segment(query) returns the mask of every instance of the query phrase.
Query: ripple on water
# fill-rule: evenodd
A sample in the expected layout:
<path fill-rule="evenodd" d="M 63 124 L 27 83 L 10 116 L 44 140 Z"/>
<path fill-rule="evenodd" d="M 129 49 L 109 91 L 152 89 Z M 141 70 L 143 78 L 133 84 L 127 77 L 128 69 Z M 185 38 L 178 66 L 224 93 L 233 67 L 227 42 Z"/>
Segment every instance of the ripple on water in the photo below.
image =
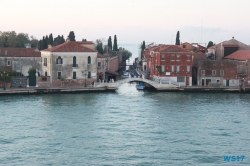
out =
<path fill-rule="evenodd" d="M 249 142 L 250 134 L 249 130 L 250 122 L 250 116 L 249 107 L 250 95 L 199 93 L 181 93 L 169 92 L 159 93 L 135 90 L 135 85 L 125 84 L 114 93 L 92 93 L 55 95 L 21 96 L 0 97 L 0 132 L 0 165 L 217 165 L 224 164 L 223 155 L 248 155 L 250 147 Z M 249 160 L 245 160 L 242 164 L 250 165 Z"/>

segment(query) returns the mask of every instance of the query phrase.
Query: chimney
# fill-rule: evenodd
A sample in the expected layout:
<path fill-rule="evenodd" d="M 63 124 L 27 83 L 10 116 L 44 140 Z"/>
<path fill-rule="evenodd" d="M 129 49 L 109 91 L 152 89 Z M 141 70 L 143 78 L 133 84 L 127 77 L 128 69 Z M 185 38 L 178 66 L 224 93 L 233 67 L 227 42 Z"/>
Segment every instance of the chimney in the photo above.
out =
<path fill-rule="evenodd" d="M 7 56 L 7 50 L 5 50 L 5 56 Z"/>
<path fill-rule="evenodd" d="M 48 47 L 49 49 L 53 47 L 52 46 L 51 44 L 48 44 Z"/>

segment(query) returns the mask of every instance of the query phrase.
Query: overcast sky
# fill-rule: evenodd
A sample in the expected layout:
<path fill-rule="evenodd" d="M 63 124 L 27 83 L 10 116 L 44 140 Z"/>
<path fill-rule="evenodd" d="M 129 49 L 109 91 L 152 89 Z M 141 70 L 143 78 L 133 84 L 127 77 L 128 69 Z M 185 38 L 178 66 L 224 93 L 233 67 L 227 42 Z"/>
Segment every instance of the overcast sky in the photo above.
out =
<path fill-rule="evenodd" d="M 37 39 L 41 39 L 44 35 L 52 33 L 54 37 L 61 35 L 68 36 L 70 30 L 75 32 L 76 40 L 80 40 L 84 38 L 94 41 L 99 38 L 107 38 L 116 34 L 118 39 L 118 43 L 139 44 L 144 40 L 147 42 L 152 42 L 168 44 L 174 43 L 177 31 L 180 31 L 180 38 L 181 42 L 189 42 L 208 43 L 210 40 L 216 43 L 230 39 L 234 36 L 237 40 L 250 45 L 250 8 L 250 0 L 156 0 L 64 0 L 1 0 L 0 7 L 0 31 L 12 31 L 28 33 L 30 35 L 34 35 Z"/>

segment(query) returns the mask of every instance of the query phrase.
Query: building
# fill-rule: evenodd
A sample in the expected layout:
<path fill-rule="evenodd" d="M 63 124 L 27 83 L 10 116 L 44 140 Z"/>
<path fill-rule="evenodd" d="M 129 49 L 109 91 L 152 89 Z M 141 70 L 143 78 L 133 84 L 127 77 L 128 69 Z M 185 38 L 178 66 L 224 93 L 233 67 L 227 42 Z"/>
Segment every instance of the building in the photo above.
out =
<path fill-rule="evenodd" d="M 193 54 L 192 69 L 192 85 L 198 85 L 198 66 L 200 61 L 204 61 L 207 60 L 207 55 L 205 53 L 201 52 L 194 52 Z"/>
<path fill-rule="evenodd" d="M 98 53 L 97 56 L 97 78 L 98 80 L 96 81 L 100 82 L 104 80 L 105 79 L 106 63 L 106 59 L 104 55 Z"/>
<path fill-rule="evenodd" d="M 239 86 L 243 79 L 244 85 L 249 85 L 250 69 L 249 63 L 250 57 L 250 47 L 245 44 L 238 41 L 233 38 L 231 40 L 225 41 L 208 48 L 208 52 L 207 52 L 209 60 L 203 61 L 199 63 L 198 70 L 198 85 L 203 86 Z"/>
<path fill-rule="evenodd" d="M 31 67 L 35 67 L 36 68 L 38 73 L 41 73 L 41 54 L 37 49 L 33 48 L 14 48 L 6 47 L 8 48 L 2 47 L 0 49 L 0 70 L 11 70 L 16 71 L 21 73 L 25 76 L 28 76 L 28 72 Z"/>
<path fill-rule="evenodd" d="M 221 42 L 221 43 L 215 45 L 208 48 L 208 57 L 211 57 L 211 59 L 216 60 L 220 60 L 236 51 L 241 50 L 250 50 L 250 47 L 247 45 L 233 38 L 230 40 Z"/>
<path fill-rule="evenodd" d="M 44 76 L 50 76 L 50 82 L 52 86 L 78 86 L 89 85 L 96 81 L 97 81 L 97 53 L 94 49 L 94 44 L 89 43 L 68 41 L 64 43 L 41 51 L 42 72 L 40 73 Z"/>
<path fill-rule="evenodd" d="M 161 81 L 162 80 L 168 80 L 176 83 L 180 85 L 181 86 L 192 86 L 192 65 L 193 53 L 176 45 L 168 45 L 160 44 L 160 45 L 147 48 L 144 51 L 144 60 L 147 61 L 147 66 L 143 68 L 146 68 L 149 72 L 150 78 Z"/>

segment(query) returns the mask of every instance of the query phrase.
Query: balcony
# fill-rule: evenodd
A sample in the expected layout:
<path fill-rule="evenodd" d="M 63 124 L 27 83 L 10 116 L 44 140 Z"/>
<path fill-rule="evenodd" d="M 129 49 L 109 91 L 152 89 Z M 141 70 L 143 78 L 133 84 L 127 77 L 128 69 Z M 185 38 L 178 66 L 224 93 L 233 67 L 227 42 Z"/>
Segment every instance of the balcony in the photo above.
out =
<path fill-rule="evenodd" d="M 78 64 L 72 64 L 72 67 L 78 67 Z"/>

